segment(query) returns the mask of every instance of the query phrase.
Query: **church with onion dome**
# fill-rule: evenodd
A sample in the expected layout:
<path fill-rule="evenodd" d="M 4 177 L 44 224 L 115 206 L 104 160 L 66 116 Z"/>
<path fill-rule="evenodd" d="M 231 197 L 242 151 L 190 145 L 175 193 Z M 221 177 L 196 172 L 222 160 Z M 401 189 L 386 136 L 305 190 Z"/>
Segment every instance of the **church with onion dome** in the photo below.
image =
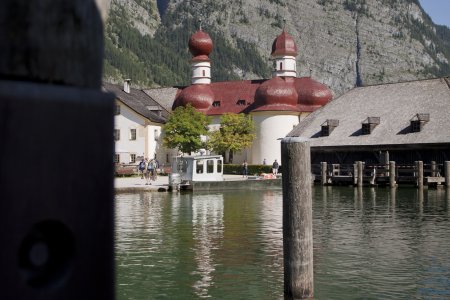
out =
<path fill-rule="evenodd" d="M 297 72 L 296 57 L 298 53 L 296 44 L 292 37 L 284 30 L 273 42 L 271 56 L 274 61 L 275 70 L 272 79 L 247 80 L 211 82 L 211 62 L 208 55 L 213 51 L 213 42 L 206 32 L 199 30 L 192 35 L 189 41 L 189 50 L 193 56 L 191 60 L 192 74 L 192 85 L 178 89 L 172 109 L 190 104 L 198 110 L 213 118 L 212 127 L 218 127 L 221 115 L 225 113 L 243 113 L 251 115 L 256 128 L 256 137 L 251 148 L 235 154 L 234 159 L 236 163 L 246 160 L 252 164 L 261 164 L 264 160 L 268 163 L 281 159 L 280 140 L 290 132 L 304 117 L 332 100 L 332 93 L 326 86 L 308 77 L 297 78 Z"/>
<path fill-rule="evenodd" d="M 151 102 L 159 104 L 159 110 L 153 112 L 157 115 L 151 120 L 148 110 L 146 115 L 141 115 L 145 108 L 145 99 L 133 99 L 128 86 L 128 92 L 107 89 L 118 94 L 118 103 L 132 110 L 143 118 L 139 126 L 149 123 L 154 127 L 162 126 L 161 117 L 180 106 L 191 105 L 200 112 L 212 117 L 211 131 L 217 129 L 220 125 L 220 116 L 226 113 L 244 113 L 252 117 L 256 130 L 256 138 L 250 148 L 234 154 L 233 163 L 241 163 L 245 160 L 251 164 L 262 164 L 264 160 L 269 165 L 275 160 L 281 161 L 280 139 L 284 137 L 308 115 L 331 101 L 333 96 L 329 88 L 323 84 L 308 77 L 297 77 L 296 57 L 298 53 L 296 44 L 292 37 L 283 29 L 280 35 L 275 38 L 272 47 L 271 57 L 274 61 L 274 69 L 271 79 L 243 80 L 212 82 L 211 75 L 214 71 L 209 56 L 214 48 L 214 44 L 209 35 L 200 28 L 190 38 L 188 44 L 192 57 L 190 61 L 192 72 L 192 78 L 191 85 L 179 88 L 174 87 L 137 90 L 133 93 L 149 97 Z M 152 143 L 142 142 L 146 145 L 152 144 L 152 149 L 133 149 L 134 157 L 157 157 L 160 161 L 170 163 L 169 150 L 164 150 L 161 145 L 157 146 Z M 155 137 L 148 137 L 148 130 L 141 128 L 142 134 L 151 140 Z M 141 106 L 139 110 L 132 107 Z M 155 104 L 149 106 L 155 108 Z"/>

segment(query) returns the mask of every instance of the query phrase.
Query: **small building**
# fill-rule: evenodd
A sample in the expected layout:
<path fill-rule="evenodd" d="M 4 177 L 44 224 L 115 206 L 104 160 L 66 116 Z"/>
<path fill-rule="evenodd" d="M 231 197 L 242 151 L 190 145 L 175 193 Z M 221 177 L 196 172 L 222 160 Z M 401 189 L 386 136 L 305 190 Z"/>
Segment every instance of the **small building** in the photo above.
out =
<path fill-rule="evenodd" d="M 352 164 L 356 161 L 363 161 L 369 164 L 383 164 L 390 160 L 402 164 L 412 165 L 416 161 L 423 160 L 425 164 L 435 160 L 439 165 L 450 159 L 450 78 L 433 79 L 354 88 L 310 115 L 288 134 L 289 137 L 305 137 L 310 139 L 312 164 L 323 162 L 334 164 Z"/>
<path fill-rule="evenodd" d="M 114 162 L 120 164 L 136 164 L 143 158 L 157 158 L 160 164 L 164 164 L 169 163 L 169 158 L 176 154 L 175 150 L 164 149 L 160 138 L 162 125 L 166 122 L 169 112 L 162 106 L 143 91 L 138 89 L 131 88 L 129 80 L 126 80 L 123 86 L 108 83 L 104 83 L 103 87 L 106 91 L 114 93 L 116 98 L 114 134 L 115 146 L 115 153 Z"/>

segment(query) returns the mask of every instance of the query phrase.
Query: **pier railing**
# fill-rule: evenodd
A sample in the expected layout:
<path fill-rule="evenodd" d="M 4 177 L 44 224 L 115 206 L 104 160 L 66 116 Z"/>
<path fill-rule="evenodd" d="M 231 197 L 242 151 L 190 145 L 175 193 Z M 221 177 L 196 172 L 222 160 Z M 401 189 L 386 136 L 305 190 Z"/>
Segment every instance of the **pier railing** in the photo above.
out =
<path fill-rule="evenodd" d="M 311 168 L 314 181 L 323 185 L 386 185 L 395 186 L 398 184 L 410 184 L 418 186 L 439 186 L 443 184 L 449 185 L 450 169 L 450 162 L 446 161 L 442 165 L 433 161 L 425 164 L 421 161 L 418 161 L 413 164 L 405 164 L 397 165 L 393 160 L 388 164 L 367 164 L 364 162 L 356 162 L 353 164 L 335 164 L 323 162 L 319 164 L 312 164 Z"/>

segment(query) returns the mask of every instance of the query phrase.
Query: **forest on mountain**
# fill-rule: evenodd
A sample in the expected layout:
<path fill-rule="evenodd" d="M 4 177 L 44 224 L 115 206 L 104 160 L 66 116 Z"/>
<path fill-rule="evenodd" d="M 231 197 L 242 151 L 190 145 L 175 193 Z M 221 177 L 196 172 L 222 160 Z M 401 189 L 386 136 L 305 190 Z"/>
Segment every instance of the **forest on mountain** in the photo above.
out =
<path fill-rule="evenodd" d="M 297 60 L 299 76 L 311 76 L 331 87 L 335 94 L 340 94 L 355 86 L 446 76 L 450 75 L 450 29 L 445 26 L 435 25 L 416 0 L 305 0 L 300 2 L 292 0 L 157 0 L 112 0 L 105 31 L 104 81 L 121 83 L 125 78 L 130 78 L 135 87 L 177 86 L 190 84 L 191 71 L 189 62 L 191 58 L 187 45 L 189 36 L 197 30 L 201 18 L 203 28 L 211 37 L 214 43 L 214 49 L 211 55 L 213 81 L 267 78 L 271 76 L 272 64 L 270 52 L 272 42 L 285 25 L 287 31 L 293 36 L 299 49 Z"/>

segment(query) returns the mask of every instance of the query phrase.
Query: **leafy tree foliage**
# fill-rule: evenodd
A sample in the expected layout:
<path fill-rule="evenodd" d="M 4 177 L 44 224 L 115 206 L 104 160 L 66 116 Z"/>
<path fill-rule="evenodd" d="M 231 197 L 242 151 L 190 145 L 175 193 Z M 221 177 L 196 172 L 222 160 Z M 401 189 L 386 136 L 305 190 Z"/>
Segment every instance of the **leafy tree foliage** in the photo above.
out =
<path fill-rule="evenodd" d="M 218 153 L 222 153 L 229 150 L 229 162 L 232 163 L 233 159 L 233 153 L 246 148 L 250 146 L 255 138 L 255 128 L 251 117 L 243 114 L 225 113 L 221 118 L 221 125 L 220 129 L 212 132 L 209 139 L 208 144 L 209 148 Z"/>
<path fill-rule="evenodd" d="M 163 128 L 164 135 L 163 140 L 164 145 L 169 148 L 177 148 L 184 153 L 191 153 L 205 147 L 204 143 L 201 139 L 201 135 L 208 136 L 208 126 L 210 122 L 210 118 L 198 111 L 190 105 L 185 106 L 187 107 L 177 107 L 170 116 Z"/>

